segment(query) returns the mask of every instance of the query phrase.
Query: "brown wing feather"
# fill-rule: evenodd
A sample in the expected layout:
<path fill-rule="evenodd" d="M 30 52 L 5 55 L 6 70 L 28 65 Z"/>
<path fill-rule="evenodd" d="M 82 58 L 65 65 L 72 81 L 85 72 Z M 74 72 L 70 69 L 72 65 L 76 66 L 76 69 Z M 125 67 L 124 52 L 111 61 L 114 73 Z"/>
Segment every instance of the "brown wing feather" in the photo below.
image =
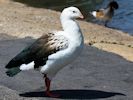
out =
<path fill-rule="evenodd" d="M 57 36 L 52 33 L 50 33 L 42 36 L 33 43 L 32 45 L 25 49 L 21 52 L 8 63 L 6 67 L 7 68 L 17 67 L 24 63 L 26 64 L 32 62 L 30 61 L 34 61 L 35 62 L 35 66 L 33 67 L 38 68 L 40 66 L 44 65 L 44 63 L 45 65 L 49 55 L 61 50 L 62 49 L 64 49 L 68 47 L 68 41 L 65 37 L 60 35 L 61 36 Z"/>

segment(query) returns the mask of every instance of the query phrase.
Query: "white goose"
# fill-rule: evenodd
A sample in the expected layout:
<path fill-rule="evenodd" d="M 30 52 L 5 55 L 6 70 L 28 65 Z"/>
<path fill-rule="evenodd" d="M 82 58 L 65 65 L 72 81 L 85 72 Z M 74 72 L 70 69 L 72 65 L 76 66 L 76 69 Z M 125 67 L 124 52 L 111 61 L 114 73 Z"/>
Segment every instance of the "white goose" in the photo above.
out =
<path fill-rule="evenodd" d="M 53 32 L 46 34 L 42 36 L 38 39 L 32 44 L 28 47 L 26 48 L 11 60 L 6 66 L 7 70 L 6 74 L 11 77 L 15 76 L 17 74 L 21 71 L 33 69 L 37 69 L 44 75 L 46 87 L 46 95 L 52 97 L 56 97 L 56 95 L 51 94 L 50 89 L 50 83 L 52 79 L 61 68 L 62 68 L 73 61 L 79 55 L 83 48 L 84 44 L 84 39 L 82 33 L 78 24 L 74 19 L 81 18 L 82 20 L 83 16 L 78 8 L 74 7 L 68 7 L 63 10 L 60 17 L 62 26 L 63 27 L 63 31 Z"/>

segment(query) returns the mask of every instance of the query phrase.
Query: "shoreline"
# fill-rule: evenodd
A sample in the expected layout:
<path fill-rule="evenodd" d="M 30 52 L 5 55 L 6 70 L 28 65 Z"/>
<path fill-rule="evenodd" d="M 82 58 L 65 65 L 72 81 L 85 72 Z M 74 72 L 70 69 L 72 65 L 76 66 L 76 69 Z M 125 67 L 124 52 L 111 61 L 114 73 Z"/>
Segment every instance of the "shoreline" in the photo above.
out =
<path fill-rule="evenodd" d="M 17 38 L 23 38 L 27 37 L 36 38 L 40 37 L 41 35 L 51 31 L 55 31 L 52 29 L 58 30 L 62 29 L 61 28 L 59 17 L 60 16 L 60 12 L 55 11 L 48 9 L 40 8 L 36 8 L 30 7 L 20 3 L 16 2 L 12 2 L 7 0 L 9 2 L 4 4 L 1 4 L 1 9 L 0 14 L 3 16 L 0 16 L 1 21 L 0 24 L 0 36 L 1 34 L 4 38 L 1 37 L 0 40 L 2 40 L 7 37 L 10 39 L 10 37 Z M 91 23 L 82 21 L 79 21 L 80 26 L 85 38 L 85 42 L 87 45 L 90 44 L 102 50 L 103 50 L 117 54 L 130 61 L 133 61 L 133 53 L 132 55 L 133 49 L 133 36 L 130 36 L 130 35 L 119 30 L 112 29 L 110 28 L 106 28 L 106 27 Z M 114 49 L 110 48 L 110 44 Z M 121 50 L 121 52 L 118 51 Z M 120 45 L 122 46 L 117 46 Z M 106 43 L 106 47 L 105 45 Z"/>
<path fill-rule="evenodd" d="M 91 99 L 114 100 L 128 100 L 133 98 L 132 94 L 133 94 L 132 88 L 133 88 L 132 84 L 133 82 L 132 76 L 133 76 L 132 72 L 133 68 L 132 66 L 133 58 L 133 37 L 128 34 L 121 31 L 109 28 L 95 24 L 82 21 L 79 21 L 81 28 L 85 38 L 85 47 L 83 52 L 79 58 L 74 62 L 63 69 L 58 74 L 53 83 L 54 84 L 52 88 L 53 90 L 61 92 L 63 88 L 62 96 L 66 93 L 68 97 L 74 94 L 75 97 L 71 98 L 81 99 L 80 96 L 82 97 L 84 96 L 87 100 Z M 5 73 L 5 66 L 10 59 L 37 38 L 46 33 L 52 31 L 61 29 L 60 20 L 59 21 L 60 12 L 55 11 L 48 9 L 40 8 L 36 8 L 30 7 L 20 3 L 10 1 L 3 4 L 4 0 L 0 0 L 0 48 L 1 46 L 0 53 L 1 57 L 0 58 L 0 76 L 1 74 L 0 81 L 0 99 L 3 100 L 43 100 L 50 100 L 53 98 L 48 98 L 44 96 L 39 96 L 44 92 L 39 92 L 45 90 L 43 86 L 44 82 L 40 76 L 39 72 L 34 72 L 30 71 L 21 73 L 13 78 L 7 77 Z M 27 91 L 32 94 L 33 93 L 28 91 L 34 91 L 39 93 L 34 96 L 23 97 L 18 94 L 25 93 L 25 96 Z M 79 92 L 79 96 L 77 96 L 78 89 L 84 93 Z M 117 94 L 123 94 L 127 96 L 121 96 Z M 91 97 L 93 93 L 94 97 Z M 65 98 L 59 98 L 64 100 Z M 88 94 L 84 95 L 81 94 Z M 74 90 L 77 89 L 77 91 Z M 94 96 L 97 95 L 97 97 Z"/>

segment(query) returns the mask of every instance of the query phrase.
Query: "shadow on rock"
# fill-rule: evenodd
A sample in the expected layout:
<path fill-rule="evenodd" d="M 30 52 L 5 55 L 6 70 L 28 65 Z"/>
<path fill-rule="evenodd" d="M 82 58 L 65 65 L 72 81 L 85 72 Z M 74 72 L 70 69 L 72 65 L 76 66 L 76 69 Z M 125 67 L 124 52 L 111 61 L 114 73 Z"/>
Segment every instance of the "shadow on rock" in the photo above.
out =
<path fill-rule="evenodd" d="M 108 98 L 113 96 L 120 95 L 125 96 L 125 94 L 112 92 L 108 92 L 96 90 L 55 90 L 50 92 L 57 94 L 61 95 L 60 96 L 59 98 L 64 99 L 95 99 L 104 98 Z M 28 92 L 21 94 L 20 95 L 20 96 L 25 97 L 48 97 L 46 96 L 44 91 L 40 91 L 38 92 Z"/>

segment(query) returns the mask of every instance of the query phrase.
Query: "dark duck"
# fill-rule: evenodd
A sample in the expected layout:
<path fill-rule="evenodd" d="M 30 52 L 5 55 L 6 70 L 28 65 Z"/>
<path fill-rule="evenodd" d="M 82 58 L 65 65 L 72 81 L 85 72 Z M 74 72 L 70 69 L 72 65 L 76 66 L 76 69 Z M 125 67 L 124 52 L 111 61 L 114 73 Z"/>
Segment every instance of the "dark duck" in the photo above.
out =
<path fill-rule="evenodd" d="M 107 26 L 108 22 L 111 20 L 114 15 L 114 11 L 119 8 L 119 6 L 117 2 L 115 1 L 111 1 L 107 6 L 106 8 L 102 8 L 95 11 L 92 11 L 91 14 L 97 19 L 101 21 L 105 22 L 105 26 Z"/>

